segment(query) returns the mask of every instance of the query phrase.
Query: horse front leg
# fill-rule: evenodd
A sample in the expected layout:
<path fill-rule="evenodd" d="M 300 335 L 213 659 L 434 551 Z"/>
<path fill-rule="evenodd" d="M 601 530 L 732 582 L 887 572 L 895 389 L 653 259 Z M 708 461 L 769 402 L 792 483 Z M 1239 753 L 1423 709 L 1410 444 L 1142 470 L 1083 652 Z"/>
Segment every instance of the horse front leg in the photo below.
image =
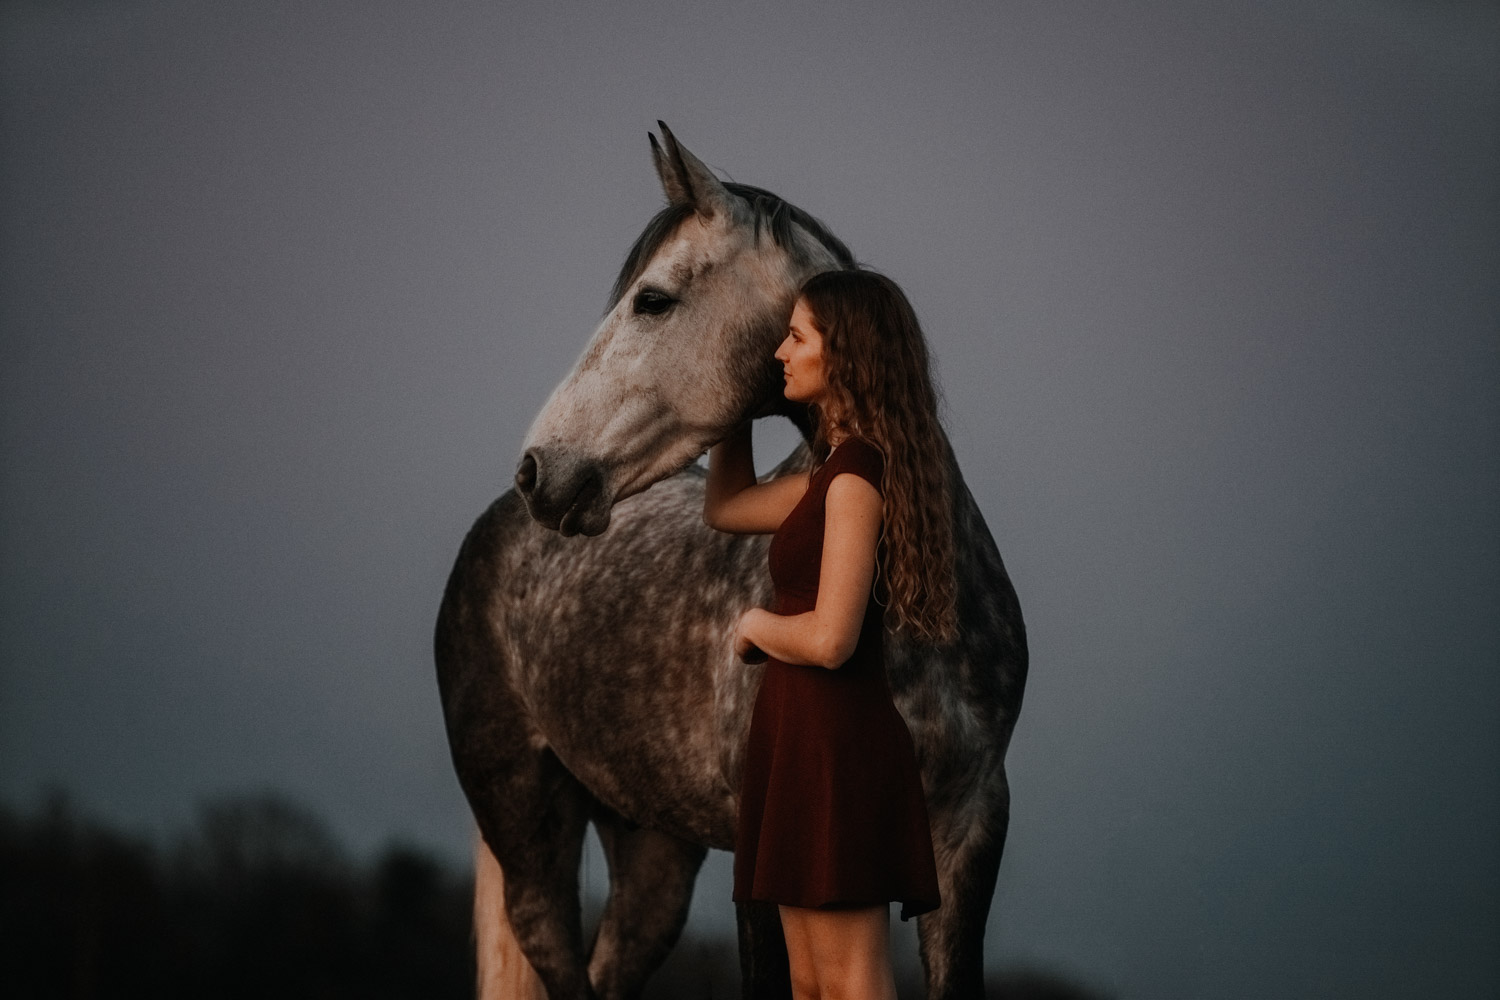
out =
<path fill-rule="evenodd" d="M 481 835 L 476 834 L 474 855 L 475 865 L 475 885 L 473 903 L 473 941 L 476 953 L 477 1000 L 547 1000 L 543 985 L 521 948 L 508 919 L 504 902 L 504 872 Z"/>
<path fill-rule="evenodd" d="M 549 750 L 542 750 L 525 761 L 510 761 L 504 778 L 478 787 L 472 782 L 465 786 L 479 827 L 503 877 L 503 909 L 500 916 L 545 989 L 548 1000 L 595 1000 L 585 970 L 578 879 L 582 847 L 592 798 Z M 486 956 L 480 956 L 481 989 L 485 983 Z"/>
<path fill-rule="evenodd" d="M 942 904 L 938 909 L 918 918 L 919 945 L 927 980 L 927 1000 L 978 1000 L 984 996 L 984 932 L 993 897 L 1008 826 L 1010 794 L 1003 766 L 967 798 L 933 814 L 933 836 Z"/>
<path fill-rule="evenodd" d="M 686 922 L 697 875 L 708 849 L 659 831 L 632 826 L 619 815 L 601 806 L 593 817 L 609 866 L 609 892 L 592 947 L 587 971 L 599 1000 L 632 1000 L 639 996 L 649 976 L 658 969 L 680 936 Z"/>

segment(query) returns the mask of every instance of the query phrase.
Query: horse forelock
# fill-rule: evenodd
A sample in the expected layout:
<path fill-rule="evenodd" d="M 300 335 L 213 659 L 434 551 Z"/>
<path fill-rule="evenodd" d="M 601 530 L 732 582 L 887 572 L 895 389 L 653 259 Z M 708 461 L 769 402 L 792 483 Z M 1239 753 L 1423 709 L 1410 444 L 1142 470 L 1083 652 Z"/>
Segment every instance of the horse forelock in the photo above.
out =
<path fill-rule="evenodd" d="M 695 210 L 688 203 L 674 203 L 667 206 L 653 216 L 630 249 L 611 290 L 605 311 L 606 315 L 615 308 L 625 293 L 640 276 L 649 262 L 655 257 L 662 245 Z"/>

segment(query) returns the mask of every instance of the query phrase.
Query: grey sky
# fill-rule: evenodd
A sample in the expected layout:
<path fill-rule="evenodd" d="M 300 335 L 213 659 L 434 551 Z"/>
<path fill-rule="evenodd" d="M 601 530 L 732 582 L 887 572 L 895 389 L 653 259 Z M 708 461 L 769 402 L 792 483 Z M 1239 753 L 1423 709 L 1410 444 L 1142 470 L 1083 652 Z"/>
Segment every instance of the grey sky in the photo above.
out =
<path fill-rule="evenodd" d="M 1015 820 L 991 925 L 991 965 L 1032 960 L 1133 997 L 1492 997 L 1500 976 L 1500 366 L 1500 18 L 1492 4 L 1172 2 L 1107 4 L 364 4 L 7 4 L 0 13 L 0 798 L 24 806 L 48 782 L 66 785 L 85 807 L 135 827 L 170 828 L 206 794 L 271 785 L 303 797 L 361 849 L 400 835 L 462 859 L 470 833 L 442 735 L 428 640 L 442 584 L 466 526 L 509 481 L 525 427 L 585 343 L 625 249 L 661 201 L 644 134 L 658 118 L 726 177 L 771 188 L 811 212 L 909 291 L 934 347 L 956 451 L 1015 579 L 1031 634 L 1033 673 L 1011 756 Z M 724 856 L 713 857 L 692 920 L 715 930 L 732 920 Z M 791 447 L 787 429 L 760 426 L 762 463 Z"/>

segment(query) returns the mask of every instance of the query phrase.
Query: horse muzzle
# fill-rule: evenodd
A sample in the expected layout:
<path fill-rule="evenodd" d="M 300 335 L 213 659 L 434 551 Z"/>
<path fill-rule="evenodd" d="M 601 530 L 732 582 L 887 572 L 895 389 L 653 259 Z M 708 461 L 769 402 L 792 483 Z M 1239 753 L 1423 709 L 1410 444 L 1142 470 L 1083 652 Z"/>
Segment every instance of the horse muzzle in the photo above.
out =
<path fill-rule="evenodd" d="M 598 461 L 571 455 L 566 452 L 539 446 L 527 449 L 520 462 L 515 477 L 516 489 L 526 504 L 530 516 L 538 523 L 565 536 L 580 534 L 591 536 L 603 533 L 609 525 L 612 499 L 605 487 L 604 467 Z"/>

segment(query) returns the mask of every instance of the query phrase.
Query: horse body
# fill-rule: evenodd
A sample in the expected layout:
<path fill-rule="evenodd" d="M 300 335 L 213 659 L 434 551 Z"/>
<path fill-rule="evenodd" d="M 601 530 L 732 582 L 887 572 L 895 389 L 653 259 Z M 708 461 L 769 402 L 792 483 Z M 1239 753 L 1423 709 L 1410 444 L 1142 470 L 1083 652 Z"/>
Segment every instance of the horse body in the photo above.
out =
<path fill-rule="evenodd" d="M 706 527 L 702 520 L 703 475 L 691 471 L 617 505 L 611 530 L 595 539 L 567 538 L 535 525 L 513 490 L 498 500 L 480 522 L 463 555 L 493 575 L 496 585 L 485 592 L 487 625 L 506 641 L 504 681 L 524 704 L 531 745 L 546 747 L 599 800 L 631 822 L 716 848 L 732 850 L 739 741 L 748 722 L 756 675 L 735 662 L 725 639 L 740 612 L 769 594 L 763 566 L 768 539 L 763 536 L 727 536 Z"/>
<path fill-rule="evenodd" d="M 702 523 L 704 473 L 690 462 L 746 416 L 783 414 L 812 436 L 807 410 L 781 398 L 779 368 L 771 358 L 803 277 L 849 261 L 846 249 L 812 219 L 758 189 L 720 183 L 662 127 L 668 150 L 652 145 L 670 204 L 641 237 L 616 284 L 612 307 L 570 377 L 559 386 L 533 425 L 516 483 L 474 524 L 459 554 L 438 616 L 435 656 L 454 765 L 489 850 L 500 864 L 507 924 L 552 1000 L 634 996 L 677 939 L 706 848 L 732 849 L 741 754 L 760 672 L 732 656 L 733 626 L 744 610 L 770 601 L 766 536 L 720 534 Z M 930 810 L 944 906 L 918 919 L 930 997 L 978 996 L 982 978 L 982 938 L 1008 822 L 1009 795 L 1003 760 L 1025 686 L 1026 646 L 1019 608 L 995 544 L 954 463 L 960 639 L 942 648 L 889 638 L 886 664 L 893 696 L 913 736 Z M 740 906 L 742 964 L 748 996 L 786 995 L 785 956 L 774 906 Z M 610 892 L 594 941 L 586 949 L 579 924 L 577 873 L 585 826 L 594 822 L 610 866 Z M 808 467 L 812 459 L 805 440 L 771 475 Z"/>

